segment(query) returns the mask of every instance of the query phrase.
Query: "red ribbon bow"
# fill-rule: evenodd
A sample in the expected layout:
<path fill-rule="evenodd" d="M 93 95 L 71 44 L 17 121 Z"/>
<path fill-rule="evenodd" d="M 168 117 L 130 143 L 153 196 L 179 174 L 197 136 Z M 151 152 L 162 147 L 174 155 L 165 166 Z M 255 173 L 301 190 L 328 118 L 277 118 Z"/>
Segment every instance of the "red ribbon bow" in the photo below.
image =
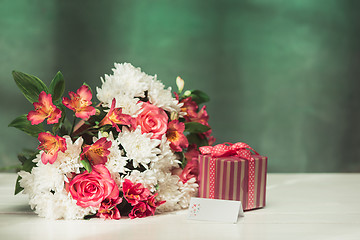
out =
<path fill-rule="evenodd" d="M 220 144 L 213 146 L 204 146 L 199 148 L 200 152 L 205 155 L 209 154 L 213 157 L 220 157 L 235 156 L 243 158 L 248 160 L 252 160 L 252 154 L 251 150 L 256 154 L 258 154 L 255 150 L 248 145 L 248 144 L 240 142 L 234 144 L 226 142 L 227 143 Z"/>

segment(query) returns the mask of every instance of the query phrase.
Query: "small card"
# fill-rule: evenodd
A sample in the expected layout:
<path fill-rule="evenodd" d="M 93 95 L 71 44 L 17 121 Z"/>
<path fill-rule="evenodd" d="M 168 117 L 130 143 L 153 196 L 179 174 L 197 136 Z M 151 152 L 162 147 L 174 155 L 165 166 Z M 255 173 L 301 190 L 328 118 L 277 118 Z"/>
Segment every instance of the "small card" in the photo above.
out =
<path fill-rule="evenodd" d="M 191 198 L 188 213 L 188 219 L 194 220 L 213 221 L 232 223 L 237 223 L 238 217 L 240 216 L 244 216 L 241 201 L 224 200 L 203 198 Z"/>

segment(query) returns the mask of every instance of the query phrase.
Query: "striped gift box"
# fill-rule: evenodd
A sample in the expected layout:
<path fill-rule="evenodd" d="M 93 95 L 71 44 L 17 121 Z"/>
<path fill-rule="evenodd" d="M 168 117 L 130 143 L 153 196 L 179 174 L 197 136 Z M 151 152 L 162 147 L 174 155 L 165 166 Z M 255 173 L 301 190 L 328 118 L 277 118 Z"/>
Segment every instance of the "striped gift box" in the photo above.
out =
<path fill-rule="evenodd" d="M 255 171 L 251 181 L 250 173 L 249 169 L 250 161 L 245 159 L 233 156 L 212 158 L 210 155 L 199 155 L 199 197 L 241 201 L 244 210 L 260 208 L 265 206 L 266 190 L 267 157 L 259 155 L 252 155 L 253 159 L 253 163 L 252 167 Z M 251 191 L 249 188 L 251 185 Z"/>

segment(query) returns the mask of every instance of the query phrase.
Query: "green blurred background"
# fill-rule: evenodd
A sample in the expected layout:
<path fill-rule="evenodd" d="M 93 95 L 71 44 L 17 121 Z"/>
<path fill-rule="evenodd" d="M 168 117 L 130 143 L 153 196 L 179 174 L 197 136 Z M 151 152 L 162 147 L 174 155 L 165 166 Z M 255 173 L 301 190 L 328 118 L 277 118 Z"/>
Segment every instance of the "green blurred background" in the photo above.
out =
<path fill-rule="evenodd" d="M 217 0 L 126 1 L 106 0 L 69 1 L 61 0 L 0 0 L 0 115 L 0 167 L 7 168 L 17 164 L 16 154 L 23 148 L 37 148 L 37 140 L 7 125 L 17 116 L 32 110 L 32 105 L 26 101 L 12 79 L 11 71 L 15 69 L 37 76 L 48 84 L 59 69 L 66 79 L 66 90 L 75 90 L 85 81 L 94 88 L 100 84 L 100 77 L 110 73 L 114 62 L 129 62 L 151 75 L 157 74 L 165 85 L 175 87 L 175 78 L 179 75 L 185 80 L 187 89 L 199 89 L 207 92 L 211 99 L 208 105 L 211 126 L 218 143 L 242 141 L 248 143 L 261 153 L 269 156 L 269 172 L 360 172 L 360 109 L 359 81 L 360 45 L 360 2 L 343 0 L 251 0 L 243 1 Z"/>

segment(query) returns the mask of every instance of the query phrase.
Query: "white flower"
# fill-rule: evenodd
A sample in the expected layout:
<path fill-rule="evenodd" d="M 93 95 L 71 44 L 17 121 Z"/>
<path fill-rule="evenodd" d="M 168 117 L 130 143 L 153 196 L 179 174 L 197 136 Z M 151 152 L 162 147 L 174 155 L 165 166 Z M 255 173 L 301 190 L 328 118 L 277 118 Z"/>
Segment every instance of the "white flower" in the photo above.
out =
<path fill-rule="evenodd" d="M 172 96 L 171 87 L 165 89 L 165 87 L 161 82 L 157 80 L 155 75 L 155 79 L 154 79 L 150 82 L 150 86 L 148 92 L 148 96 L 150 103 L 169 112 L 175 112 L 180 113 L 181 107 L 183 104 L 178 102 L 178 100 L 177 100 Z"/>
<path fill-rule="evenodd" d="M 165 203 L 159 206 L 156 210 L 157 212 L 161 212 L 172 211 L 181 209 L 181 206 L 177 203 L 179 203 L 181 196 L 181 192 L 179 191 L 178 180 L 179 182 L 179 177 L 170 173 L 159 172 L 158 175 L 158 189 L 157 194 L 158 192 L 157 200 L 161 201 L 163 200 L 167 201 Z"/>
<path fill-rule="evenodd" d="M 161 141 L 160 147 L 161 152 L 158 156 L 158 161 L 154 162 L 151 163 L 150 167 L 153 169 L 157 169 L 163 171 L 167 171 L 167 172 L 174 168 L 178 167 L 181 162 L 177 159 L 177 157 L 172 150 L 170 146 L 170 143 L 165 135 L 163 135 Z"/>
<path fill-rule="evenodd" d="M 69 173 L 73 172 L 76 173 L 80 173 L 80 172 L 79 168 L 83 167 L 81 163 L 80 162 L 80 156 L 82 149 L 83 139 L 84 138 L 80 137 L 73 143 L 70 137 L 68 136 L 64 136 L 65 140 L 66 138 L 67 149 L 64 153 L 60 151 L 59 151 L 57 159 L 53 165 L 59 169 L 60 173 Z"/>
<path fill-rule="evenodd" d="M 153 79 L 153 77 L 142 72 L 140 68 L 136 68 L 129 63 L 125 63 L 121 64 L 115 63 L 115 67 L 112 75 L 105 75 L 105 79 L 101 78 L 102 83 L 102 87 L 97 89 L 97 98 L 102 102 L 105 107 L 110 107 L 113 99 L 116 98 L 116 108 L 123 107 L 123 113 L 132 115 L 137 113 L 135 112 L 139 110 L 139 108 L 136 103 L 138 102 L 139 98 L 145 97 L 145 93 L 149 88 L 149 84 Z"/>
<path fill-rule="evenodd" d="M 111 147 L 108 149 L 110 153 L 107 157 L 107 161 L 105 164 L 106 168 L 112 173 L 118 172 L 121 173 L 125 173 L 126 169 L 125 167 L 128 159 L 124 157 L 124 153 L 119 147 L 119 141 L 114 139 L 112 132 L 110 132 L 110 134 L 99 132 L 99 139 L 105 135 L 107 135 L 107 140 L 111 141 L 112 143 Z M 96 142 L 98 138 L 94 138 L 94 142 Z"/>
<path fill-rule="evenodd" d="M 160 150 L 158 147 L 161 141 L 157 139 L 151 139 L 152 134 L 148 133 L 142 134 L 140 126 L 139 125 L 135 131 L 130 131 L 125 128 L 121 129 L 124 130 L 119 134 L 118 139 L 119 143 L 123 146 L 127 158 L 133 160 L 133 165 L 135 168 L 139 166 L 139 164 L 143 165 L 146 168 L 148 168 L 147 164 L 158 161 L 157 153 L 158 155 L 160 152 Z"/>
<path fill-rule="evenodd" d="M 95 214 L 97 210 L 96 208 L 92 207 L 83 208 L 77 205 L 75 200 L 64 190 L 63 191 L 52 193 L 41 193 L 37 194 L 32 198 L 30 200 L 30 204 L 35 207 L 35 211 L 39 216 L 44 217 L 48 219 L 81 219 L 85 216 L 91 214 Z"/>
<path fill-rule="evenodd" d="M 128 179 L 134 183 L 139 183 L 143 184 L 144 187 L 148 189 L 152 192 L 153 192 L 157 189 L 155 187 L 157 183 L 157 180 L 156 171 L 152 170 L 146 170 L 142 172 L 135 170 L 133 171 L 132 171 L 128 177 L 124 177 L 127 179 Z"/>
<path fill-rule="evenodd" d="M 191 178 L 185 183 L 184 183 L 181 181 L 178 182 L 179 189 L 181 192 L 181 196 L 179 202 L 179 206 L 180 204 L 181 208 L 187 208 L 189 205 L 191 197 L 195 197 L 197 195 L 199 186 L 196 182 L 196 178 Z"/>

